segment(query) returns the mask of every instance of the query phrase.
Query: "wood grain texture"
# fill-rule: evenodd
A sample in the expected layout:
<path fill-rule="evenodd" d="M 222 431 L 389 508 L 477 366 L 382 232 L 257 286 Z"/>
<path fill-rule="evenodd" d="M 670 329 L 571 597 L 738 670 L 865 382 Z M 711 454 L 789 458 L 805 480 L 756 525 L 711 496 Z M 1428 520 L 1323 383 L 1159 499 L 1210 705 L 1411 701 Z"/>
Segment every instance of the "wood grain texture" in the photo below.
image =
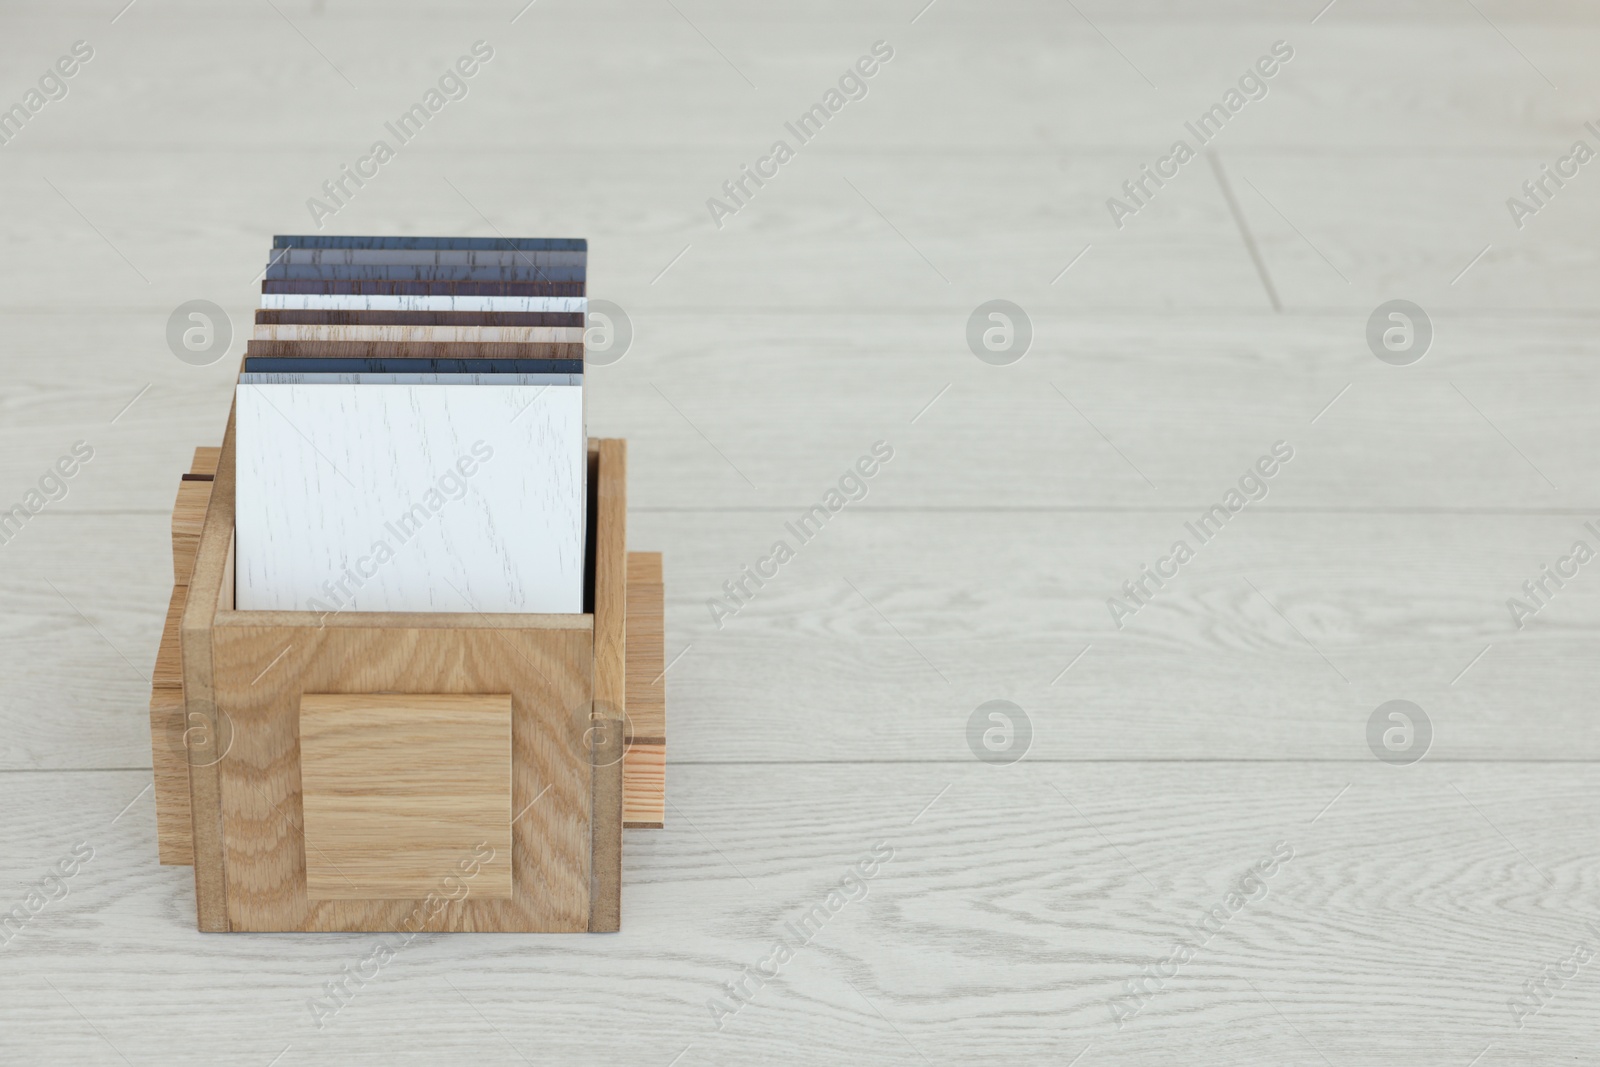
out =
<path fill-rule="evenodd" d="M 571 342 L 389 341 L 355 341 L 251 340 L 246 343 L 248 357 L 292 358 L 548 359 L 579 360 L 584 359 L 584 346 L 581 339 Z"/>
<path fill-rule="evenodd" d="M 664 649 L 664 594 L 660 553 L 628 552 L 626 643 L 626 744 L 623 762 L 623 818 L 625 828 L 663 828 L 666 810 L 666 693 Z"/>
<path fill-rule="evenodd" d="M 594 561 L 595 668 L 595 698 L 598 714 L 621 719 L 626 710 L 626 643 L 628 560 L 626 526 L 627 522 L 626 441 L 619 439 L 601 439 L 598 444 L 598 471 L 596 491 L 596 523 Z"/>
<path fill-rule="evenodd" d="M 403 355 L 386 357 L 248 356 L 241 362 L 243 375 L 282 373 L 339 373 L 350 374 L 377 373 L 501 375 L 566 374 L 581 375 L 583 367 L 582 359 L 524 358 L 435 358 L 423 355 Z"/>
<path fill-rule="evenodd" d="M 479 311 L 355 310 L 323 308 L 319 309 L 257 309 L 253 311 L 253 320 L 256 325 L 345 326 L 349 327 L 394 326 L 420 327 L 435 326 L 499 328 L 584 328 L 585 314 L 569 312 L 501 312 Z"/>
<path fill-rule="evenodd" d="M 550 265 L 526 264 L 483 266 L 473 265 L 401 264 L 298 264 L 270 263 L 263 278 L 267 281 L 317 281 L 321 280 L 439 282 L 548 282 L 581 283 L 586 279 L 585 265 Z M 281 289 L 275 291 L 320 291 L 324 290 Z M 328 290 L 333 291 L 369 291 L 365 290 Z"/>
<path fill-rule="evenodd" d="M 947 308 L 940 316 L 865 312 L 832 320 L 796 312 L 758 314 L 654 313 L 637 324 L 635 348 L 619 365 L 591 370 L 590 430 L 601 435 L 626 435 L 634 447 L 632 508 L 799 508 L 815 501 L 875 439 L 890 441 L 909 463 L 874 480 L 867 505 L 933 509 L 1198 509 L 1222 492 L 1276 439 L 1293 443 L 1300 457 L 1273 486 L 1264 509 L 1382 509 L 1394 514 L 1573 510 L 1600 498 L 1600 469 L 1576 459 L 1592 446 L 1586 406 L 1600 391 L 1600 369 L 1584 355 L 1591 324 L 1580 316 L 1539 316 L 1536 325 L 1489 316 L 1449 320 L 1449 361 L 1423 360 L 1400 373 L 1365 354 L 1361 316 L 1326 314 L 1273 317 L 1035 312 L 1036 347 L 1004 373 L 947 350 L 966 313 Z M 160 382 L 109 431 L 114 435 L 74 481 L 71 494 L 33 522 L 59 511 L 170 510 L 174 478 L 198 441 L 214 441 L 227 381 L 193 372 Z M 29 399 L 0 430 L 0 472 L 21 490 L 54 460 L 53 437 L 96 434 L 90 411 L 116 412 L 147 382 L 117 379 L 120 363 L 94 356 L 89 383 L 62 383 L 25 371 L 12 388 Z M 141 328 L 135 315 L 110 314 L 83 322 L 85 343 L 115 351 L 119 336 Z M 28 316 L 11 318 L 19 347 L 48 345 L 50 335 Z M 1001 419 L 1037 447 L 1017 456 L 992 428 Z M 1494 427 L 1562 489 L 1552 490 Z M 843 375 L 856 385 L 847 391 L 829 390 Z M 679 394 L 674 381 L 694 382 L 692 393 Z M 945 351 L 938 365 L 918 353 Z M 909 420 L 951 386 L 914 424 Z"/>
<path fill-rule="evenodd" d="M 180 480 L 173 509 L 171 526 L 173 550 L 174 582 L 185 586 L 190 579 L 212 489 L 212 481 L 198 480 Z M 214 476 L 214 465 L 209 473 Z M 196 456 L 197 465 L 201 459 Z"/>
<path fill-rule="evenodd" d="M 629 571 L 626 662 L 628 715 L 625 724 L 622 791 L 623 825 L 629 828 L 662 828 L 665 818 L 665 682 L 662 673 L 662 595 L 660 553 L 629 553 Z M 189 865 L 193 860 L 188 774 L 184 738 L 187 725 L 183 709 L 180 672 L 173 678 L 162 668 L 163 662 L 177 662 L 182 653 L 177 623 L 181 618 L 181 599 L 188 590 L 179 588 L 173 597 L 180 614 L 169 613 L 169 627 L 163 638 L 155 675 L 161 687 L 151 693 L 151 749 L 154 762 L 161 863 Z M 293 615 L 264 613 L 265 617 L 288 622 Z M 378 616 L 388 623 L 392 617 Z"/>
<path fill-rule="evenodd" d="M 469 861 L 475 861 L 468 892 L 477 899 L 512 898 L 512 700 L 510 695 L 394 695 L 305 693 L 300 697 L 298 723 L 306 895 L 309 901 L 423 898 L 461 883 Z"/>
<path fill-rule="evenodd" d="M 428 930 L 582 931 L 589 925 L 589 826 L 591 794 L 586 715 L 591 674 L 590 635 L 582 630 L 523 628 L 501 615 L 496 626 L 460 628 L 449 615 L 412 617 L 427 624 L 404 629 L 363 625 L 317 626 L 313 615 L 299 625 L 265 625 L 251 611 L 219 616 L 215 633 L 218 699 L 233 723 L 233 748 L 219 767 L 229 874 L 228 915 L 234 930 L 388 930 L 420 909 Z M 479 899 L 473 894 L 432 908 L 427 898 L 318 901 L 307 898 L 296 712 L 302 692 L 391 693 L 511 693 L 513 710 L 512 855 L 513 899 Z"/>
<path fill-rule="evenodd" d="M 582 343 L 584 330 L 580 327 L 520 326 L 435 326 L 292 324 L 258 324 L 253 329 L 252 340 L 264 341 L 379 342 L 436 343 Z"/>
<path fill-rule="evenodd" d="M 671 548 L 672 582 L 667 589 L 667 660 L 680 657 L 666 677 L 675 706 L 694 709 L 672 723 L 677 757 L 719 761 L 852 760 L 868 750 L 908 761 L 967 758 L 960 723 L 980 702 L 1004 695 L 1054 726 L 1036 731 L 1035 755 L 1052 760 L 1365 758 L 1362 724 L 1378 703 L 1400 694 L 1449 717 L 1434 743 L 1446 759 L 1600 759 L 1585 694 L 1600 686 L 1600 664 L 1585 652 L 1600 638 L 1600 588 L 1580 576 L 1519 632 L 1505 601 L 1568 546 L 1588 515 L 1247 511 L 1119 632 L 1104 603 L 1138 568 L 1165 553 L 1187 513 L 1003 512 L 962 515 L 871 507 L 843 513 L 745 609 L 718 628 L 705 603 L 781 534 L 787 511 L 693 512 L 629 511 L 635 545 Z M 46 512 L 36 519 L 38 537 L 0 551 L 0 595 L 16 608 L 3 627 L 0 666 L 42 701 L 42 708 L 0 705 L 6 767 L 118 766 L 145 766 L 151 741 L 142 711 L 171 589 L 169 515 L 136 513 L 119 520 L 124 552 L 98 549 L 105 517 Z M 1030 545 L 1069 545 L 1079 563 L 1068 571 L 1039 564 Z M 46 575 L 103 631 L 107 643 L 43 582 Z M 1348 686 L 1273 608 L 1278 608 L 1352 681 Z M 910 641 L 910 645 L 843 582 L 847 576 Z M 809 707 L 829 725 L 819 731 L 791 712 Z M 1240 715 L 1241 678 L 1261 714 Z M 993 546 L 981 558 L 963 554 L 969 538 Z M 871 718 L 846 714 L 862 704 L 877 709 Z M 737 727 L 743 715 L 756 716 L 760 729 Z M 170 470 L 160 496 L 170 505 Z"/>
<path fill-rule="evenodd" d="M 622 728 L 618 719 L 593 728 L 593 616 L 318 615 L 233 610 L 231 571 L 235 426 L 230 418 L 191 597 L 214 601 L 209 634 L 186 635 L 186 644 L 206 645 L 206 660 L 186 655 L 186 687 L 204 695 L 207 724 L 225 724 L 226 757 L 190 766 L 197 895 L 202 929 L 267 930 L 511 930 L 548 932 L 615 929 L 620 856 Z M 297 718 L 302 693 L 510 693 L 512 697 L 512 900 L 498 900 L 432 892 L 419 899 L 312 900 L 308 897 Z M 590 839 L 596 802 L 617 835 L 616 847 Z M 591 868 L 597 854 L 602 864 L 600 906 L 592 906 Z M 222 900 L 201 897 L 202 877 Z M 208 846 L 219 856 L 213 868 L 207 861 Z M 610 760 L 596 774 L 596 760 Z"/>
<path fill-rule="evenodd" d="M 508 374 L 365 373 L 330 373 L 281 371 L 269 372 L 247 372 L 239 375 L 239 384 L 310 384 L 461 385 L 498 386 L 532 385 L 579 386 L 583 385 L 583 375 L 570 373 Z"/>
<path fill-rule="evenodd" d="M 220 783 L 217 766 L 231 752 L 231 732 L 218 714 L 213 663 L 212 627 L 218 612 L 234 607 L 235 413 L 230 409 L 213 483 L 213 492 L 200 542 L 181 625 L 184 699 L 186 706 L 183 750 L 189 770 L 191 833 L 197 925 L 202 932 L 221 932 L 229 930 Z"/>
<path fill-rule="evenodd" d="M 571 238 L 367 235 L 274 235 L 272 248 L 278 249 L 463 251 L 518 252 L 534 253 L 548 251 L 587 252 L 587 238 Z"/>
<path fill-rule="evenodd" d="M 182 689 L 158 688 L 150 692 L 150 722 L 157 843 L 159 862 L 164 865 L 192 866 L 194 862 L 188 769 L 184 745 L 184 732 L 186 728 L 186 709 Z"/>
<path fill-rule="evenodd" d="M 387 280 L 292 280 L 276 281 L 268 279 L 260 283 L 264 295 L 310 294 L 314 295 L 459 297 L 466 298 L 528 298 L 550 297 L 583 298 L 586 292 L 586 284 L 582 282 L 552 281 L 507 282 L 503 281 L 423 281 Z"/>
<path fill-rule="evenodd" d="M 13 500 L 80 437 L 97 457 L 0 557 L 1 703 L 0 870 L 14 905 L 80 839 L 97 856 L 4 950 L 4 1062 L 241 1064 L 648 1063 L 896 1064 L 1241 1065 L 1527 1067 L 1592 1059 L 1595 993 L 1588 967 L 1518 1028 L 1507 1002 L 1591 933 L 1600 611 L 1588 569 L 1518 632 L 1503 602 L 1596 514 L 1596 198 L 1587 167 L 1519 230 L 1505 201 L 1595 121 L 1597 12 L 1568 0 L 1434 4 L 1139 0 L 947 5 L 552 5 L 415 9 L 388 20 L 343 4 L 201 8 L 180 0 L 122 14 L 79 77 L 7 147 L 0 186 L 10 197 L 0 331 L 13 358 L 0 391 L 0 484 Z M 293 216 L 462 45 L 492 28 L 497 60 L 327 228 L 399 233 L 583 231 L 596 237 L 591 292 L 627 307 L 635 345 L 592 384 L 591 431 L 632 444 L 631 541 L 670 553 L 667 652 L 675 708 L 672 828 L 627 834 L 624 929 L 577 945 L 518 936 L 418 938 L 319 1029 L 308 1005 L 388 937 L 196 937 L 187 872 L 156 866 L 147 772 L 144 765 L 143 702 L 169 588 L 171 477 L 217 429 L 232 370 L 179 364 L 160 336 L 175 303 L 203 296 L 225 304 L 241 345 L 268 234 L 249 219 Z M 1106 618 L 1104 598 L 1279 437 L 1304 459 L 1124 631 Z M 1105 203 L 1277 38 L 1298 55 L 1215 141 L 1237 208 L 1198 159 L 1118 230 Z M 896 463 L 721 630 L 705 605 L 879 437 L 896 445 Z M 704 206 L 872 41 L 887 38 L 897 55 L 794 161 L 717 229 Z M 1279 839 L 1297 855 L 1148 1007 L 1119 1030 L 1106 1006 Z M 707 1010 L 880 839 L 896 858 L 720 1030 Z M 1373 706 L 1398 694 L 1423 703 L 1438 728 L 1431 756 L 1410 769 L 1377 765 L 1362 733 Z M 1009 769 L 975 764 L 962 732 L 975 705 L 1013 698 L 1034 717 L 1034 752 Z M 1408 368 L 1379 365 L 1362 335 L 1372 309 L 1395 296 L 1419 301 L 1437 328 L 1429 356 Z M 972 309 L 998 296 L 1027 308 L 1034 346 L 1010 368 L 979 364 L 963 336 Z M 5 22 L 25 70 L 115 11 L 14 9 Z M 1345 683 L 1245 584 L 1246 576 L 1352 680 Z"/>
<path fill-rule="evenodd" d="M 622 824 L 625 829 L 664 829 L 666 819 L 666 746 L 664 742 L 626 741 L 624 748 L 622 767 Z"/>
<path fill-rule="evenodd" d="M 597 448 L 594 545 L 594 613 L 591 754 L 593 768 L 591 893 L 588 929 L 592 932 L 613 932 L 621 928 L 622 834 L 624 820 L 623 779 L 626 742 L 627 506 L 626 441 L 619 439 L 600 439 Z"/>
<path fill-rule="evenodd" d="M 188 585 L 182 584 L 173 587 L 161 633 L 160 643 L 152 673 L 152 689 L 182 690 L 184 682 L 182 655 L 182 622 L 188 594 Z"/>
<path fill-rule="evenodd" d="M 524 296 L 335 294 L 262 293 L 260 306 L 265 309 L 306 310 L 320 309 L 362 311 L 509 312 L 515 313 L 550 312 L 582 313 L 586 310 L 587 298 L 580 296 Z"/>
<path fill-rule="evenodd" d="M 238 480 L 239 604 L 245 610 L 579 613 L 583 609 L 585 504 L 582 388 L 573 386 L 245 385 L 238 386 L 240 461 Z"/>
<path fill-rule="evenodd" d="M 897 1065 L 931 1062 L 1062 1064 L 1093 1043 L 1078 1066 L 1196 1062 L 1266 1067 L 1356 1064 L 1461 1067 L 1492 1043 L 1484 1060 L 1513 1067 L 1585 1060 L 1594 1041 L 1593 981 L 1586 968 L 1519 1029 L 1506 1003 L 1543 969 L 1594 938 L 1576 904 L 1595 883 L 1600 806 L 1589 767 L 1470 763 L 1387 767 L 1372 761 L 1340 764 L 1201 763 L 983 766 L 963 763 L 675 767 L 676 822 L 665 831 L 629 833 L 623 930 L 609 938 L 444 937 L 414 943 L 319 1029 L 307 1002 L 373 951 L 380 937 L 197 937 L 190 926 L 187 878 L 148 860 L 154 837 L 147 803 L 106 827 L 144 785 L 142 771 L 0 777 L 0 875 L 31 883 L 77 840 L 97 849 L 65 899 L 50 906 L 5 948 L 13 1008 L 0 1032 L 0 1056 L 26 1063 L 26 1050 L 51 1043 L 63 1061 L 120 1063 L 73 1005 L 132 1059 L 199 1065 L 298 1055 L 313 1063 L 521 1061 L 471 1008 L 520 1048 L 575 1066 L 587 1055 L 645 1064 L 693 1045 L 723 1063 L 749 1062 L 784 1042 L 794 1063 Z M 1281 842 L 1295 854 L 1141 1013 L 1118 1028 L 1107 1005 Z M 706 1003 L 757 963 L 881 841 L 894 855 L 784 968 L 718 1029 Z M 639 1025 L 594 1032 L 592 1016 L 626 1013 Z M 43 972 L 68 1000 L 26 978 Z M 166 960 L 159 983 L 150 980 L 151 959 Z"/>
<path fill-rule="evenodd" d="M 661 552 L 628 552 L 626 626 L 626 703 L 630 741 L 665 741 L 666 715 L 664 636 L 664 592 Z"/>
<path fill-rule="evenodd" d="M 531 267 L 585 267 L 587 260 L 586 251 L 548 251 L 518 250 L 514 251 L 391 249 L 296 249 L 273 250 L 269 263 L 293 266 L 303 265 L 320 267 L 339 266 L 472 268 L 477 269 L 523 269 Z"/>

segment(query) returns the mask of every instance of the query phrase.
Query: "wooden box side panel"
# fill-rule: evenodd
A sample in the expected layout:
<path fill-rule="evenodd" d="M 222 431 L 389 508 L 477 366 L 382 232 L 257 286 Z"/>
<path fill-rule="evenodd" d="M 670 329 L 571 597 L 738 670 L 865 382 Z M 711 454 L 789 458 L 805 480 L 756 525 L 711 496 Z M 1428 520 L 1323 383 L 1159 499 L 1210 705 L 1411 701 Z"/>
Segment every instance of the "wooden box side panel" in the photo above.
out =
<path fill-rule="evenodd" d="M 231 726 L 231 748 L 217 769 L 227 870 L 227 918 L 232 929 L 262 931 L 385 931 L 389 930 L 579 932 L 590 926 L 591 775 L 587 714 L 592 697 L 592 635 L 586 630 L 315 627 L 256 626 L 242 613 L 228 618 L 213 631 L 217 705 Z M 513 896 L 510 900 L 474 899 L 468 878 L 416 900 L 311 900 L 307 899 L 298 730 L 299 696 L 304 693 L 511 693 L 513 709 L 512 854 Z"/>
<path fill-rule="evenodd" d="M 162 865 L 193 865 L 192 824 L 189 795 L 189 777 L 184 739 L 187 726 L 184 700 L 181 627 L 192 575 L 221 447 L 200 447 L 195 450 L 194 462 L 180 484 L 172 519 L 172 536 L 175 584 L 152 678 L 151 729 L 159 856 Z"/>
<path fill-rule="evenodd" d="M 164 865 L 191 866 L 193 859 L 188 773 L 183 747 L 185 704 L 181 689 L 152 689 L 150 705 L 154 790 L 157 817 L 159 862 Z"/>
<path fill-rule="evenodd" d="M 593 815 L 589 931 L 614 932 L 620 928 L 621 867 L 626 699 L 627 550 L 626 545 L 626 442 L 620 439 L 601 439 L 598 444 L 594 570 L 593 721 L 591 728 L 593 778 L 592 811 Z"/>
<path fill-rule="evenodd" d="M 212 496 L 207 509 L 180 628 L 186 733 L 183 738 L 190 794 L 192 852 L 195 878 L 197 925 L 201 931 L 228 931 L 226 876 L 223 860 L 222 827 L 217 765 L 225 757 L 227 743 L 220 730 L 214 695 L 211 631 L 220 606 L 232 607 L 232 546 L 234 522 L 234 418 L 231 410 L 215 473 Z"/>

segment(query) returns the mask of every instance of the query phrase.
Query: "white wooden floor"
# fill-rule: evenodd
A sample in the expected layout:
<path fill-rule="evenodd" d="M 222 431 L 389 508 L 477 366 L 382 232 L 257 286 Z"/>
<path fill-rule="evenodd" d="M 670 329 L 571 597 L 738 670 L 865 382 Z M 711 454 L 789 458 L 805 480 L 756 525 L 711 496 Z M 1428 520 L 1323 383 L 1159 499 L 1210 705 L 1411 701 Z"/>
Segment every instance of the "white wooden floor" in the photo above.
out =
<path fill-rule="evenodd" d="M 1519 630 L 1505 603 L 1599 523 L 1600 162 L 1579 169 L 1519 231 L 1505 202 L 1600 124 L 1600 12 L 1575 0 L 1079 0 L 1069 3 L 885 0 L 778 5 L 652 0 L 383 4 L 81 0 L 0 14 L 5 106 L 81 38 L 95 56 L 0 154 L 0 504 L 10 506 L 80 440 L 95 457 L 0 554 L 0 912 L 16 907 L 80 843 L 94 855 L 0 951 L 0 1062 L 98 1064 L 955 1064 L 1502 1065 L 1592 1062 L 1600 1032 L 1600 563 L 1580 570 Z M 590 429 L 631 441 L 631 546 L 666 552 L 671 741 L 668 829 L 627 833 L 622 934 L 592 937 L 440 936 L 415 941 L 319 1030 L 310 1003 L 371 953 L 374 937 L 197 935 L 189 870 L 157 867 L 145 703 L 170 577 L 167 517 L 191 448 L 220 438 L 234 361 L 187 366 L 164 343 L 167 314 L 191 298 L 227 307 L 240 353 L 269 236 L 311 227 L 305 203 L 480 38 L 494 60 L 333 219 L 328 232 L 588 236 L 592 295 L 627 309 L 633 348 L 590 376 Z M 1246 507 L 1119 631 L 1105 605 L 1278 440 L 1295 448 L 1264 501 Z M 716 626 L 706 604 L 879 439 L 895 458 L 745 609 Z M 1119 231 L 1104 205 L 1280 39 L 1295 56 L 1192 162 Z M 881 39 L 895 58 L 720 230 L 704 205 Z M 880 842 L 893 858 L 719 1030 L 709 1006 Z M 1020 363 L 992 367 L 966 348 L 968 314 L 996 297 L 1027 309 L 1035 341 Z M 1396 297 L 1424 307 L 1436 336 L 1420 363 L 1391 367 L 1367 349 L 1367 316 Z M 1406 767 L 1379 761 L 1366 739 L 1373 710 L 1395 698 L 1420 705 L 1434 732 L 1426 758 Z M 1010 767 L 974 758 L 967 721 L 986 700 L 1014 701 L 1031 721 L 1031 750 Z M 1172 975 L 1163 960 L 1241 881 L 1251 898 Z"/>

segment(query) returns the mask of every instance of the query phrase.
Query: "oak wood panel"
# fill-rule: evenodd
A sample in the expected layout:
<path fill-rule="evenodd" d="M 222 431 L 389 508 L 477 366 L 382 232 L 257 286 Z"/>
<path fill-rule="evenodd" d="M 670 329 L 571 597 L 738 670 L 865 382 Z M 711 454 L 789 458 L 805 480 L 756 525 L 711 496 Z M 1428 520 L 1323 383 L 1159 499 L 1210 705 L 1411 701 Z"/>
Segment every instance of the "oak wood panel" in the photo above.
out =
<path fill-rule="evenodd" d="M 471 879 L 466 891 L 478 899 L 509 899 L 512 895 L 512 701 L 510 695 L 398 695 L 305 693 L 300 697 L 298 723 L 307 899 L 314 900 L 403 899 L 425 897 Z"/>
<path fill-rule="evenodd" d="M 192 866 L 194 861 L 188 771 L 184 742 L 186 723 L 186 707 L 181 689 L 152 689 L 150 696 L 150 722 L 158 853 L 160 864 Z"/>
<path fill-rule="evenodd" d="M 190 473 L 211 478 L 215 476 L 220 458 L 221 446 L 196 446 L 190 469 Z"/>
<path fill-rule="evenodd" d="M 152 672 L 152 689 L 169 689 L 181 691 L 183 687 L 183 671 L 181 625 L 187 600 L 188 585 L 174 585 L 161 633 L 160 643 Z"/>
<path fill-rule="evenodd" d="M 620 719 L 626 708 L 626 636 L 628 561 L 626 527 L 627 521 L 626 442 L 620 439 L 601 439 L 598 443 L 594 561 L 595 664 L 595 701 L 602 709 L 596 713 Z"/>
<path fill-rule="evenodd" d="M 229 930 L 220 783 L 217 766 L 231 751 L 231 732 L 218 712 L 213 665 L 212 629 L 215 615 L 233 605 L 233 585 L 235 466 L 235 412 L 230 408 L 213 483 L 212 497 L 206 516 L 181 625 L 183 684 L 187 724 L 183 749 L 189 770 L 191 831 L 197 923 L 202 932 L 221 932 Z"/>
<path fill-rule="evenodd" d="M 666 812 L 666 714 L 664 640 L 664 592 L 660 552 L 629 552 L 628 557 L 626 643 L 627 738 L 623 761 L 623 826 L 630 828 L 662 828 Z"/>
<path fill-rule="evenodd" d="M 186 586 L 194 567 L 195 556 L 212 488 L 211 481 L 191 480 L 180 480 L 172 516 L 172 528 L 174 579 L 177 584 Z"/>
<path fill-rule="evenodd" d="M 182 637 L 181 626 L 188 589 L 221 450 L 216 446 L 196 446 L 188 475 L 181 481 L 171 522 L 175 582 L 152 674 L 150 709 L 151 748 L 158 831 L 158 853 L 162 864 L 193 866 L 194 858 L 188 771 L 188 715 L 183 693 Z"/>
<path fill-rule="evenodd" d="M 662 576 L 662 554 L 658 552 L 628 552 L 626 628 L 626 706 L 630 741 L 665 741 L 666 719 L 664 636 L 664 588 Z"/>
<path fill-rule="evenodd" d="M 665 742 L 627 741 L 624 748 L 622 764 L 622 824 L 625 829 L 663 829 L 666 821 L 666 747 Z"/>
<path fill-rule="evenodd" d="M 589 928 L 590 932 L 615 932 L 621 921 L 622 831 L 625 818 L 623 790 L 627 688 L 626 660 L 628 555 L 627 550 L 627 441 L 611 438 L 597 441 L 594 542 L 594 609 L 591 747 L 593 796 L 591 834 L 592 851 Z"/>
<path fill-rule="evenodd" d="M 445 615 L 403 629 L 359 624 L 318 628 L 313 619 L 294 626 L 264 625 L 249 611 L 219 616 L 214 632 L 217 699 L 233 722 L 230 756 L 218 765 L 229 875 L 228 916 L 235 930 L 393 930 L 405 921 L 426 930 L 581 931 L 589 924 L 591 774 L 586 733 L 591 670 L 590 637 L 584 630 L 508 627 L 454 628 Z M 296 708 L 304 693 L 510 693 L 512 697 L 512 899 L 481 899 L 472 892 L 451 901 L 441 892 L 400 899 L 315 900 L 306 895 L 305 832 Z"/>

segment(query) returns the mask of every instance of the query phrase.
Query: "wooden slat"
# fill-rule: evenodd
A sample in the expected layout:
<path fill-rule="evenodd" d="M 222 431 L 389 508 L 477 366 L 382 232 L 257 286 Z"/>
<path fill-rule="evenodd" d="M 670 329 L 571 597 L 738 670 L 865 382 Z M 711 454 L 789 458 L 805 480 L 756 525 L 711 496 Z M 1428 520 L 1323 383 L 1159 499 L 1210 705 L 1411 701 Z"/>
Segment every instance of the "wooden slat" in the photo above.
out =
<path fill-rule="evenodd" d="M 627 610 L 626 491 L 626 444 L 621 439 L 604 439 L 599 442 L 599 459 L 596 494 L 597 508 L 595 558 L 595 701 L 608 706 L 617 717 L 626 710 L 626 624 Z"/>
<path fill-rule="evenodd" d="M 620 925 L 623 748 L 623 724 L 626 714 L 626 604 L 627 567 L 626 544 L 626 442 L 619 439 L 601 439 L 598 448 L 595 543 L 593 726 L 593 797 L 590 829 L 592 845 L 590 931 L 614 932 Z"/>
<path fill-rule="evenodd" d="M 181 625 L 187 599 L 188 587 L 184 585 L 175 585 L 172 591 L 152 676 L 152 687 L 156 689 L 171 689 L 181 692 L 183 688 L 183 674 L 181 640 Z"/>
<path fill-rule="evenodd" d="M 664 589 L 661 577 L 661 553 L 629 552 L 628 559 L 626 645 L 626 704 L 629 741 L 657 742 L 665 739 L 665 701 L 663 607 Z"/>
<path fill-rule="evenodd" d="M 190 473 L 214 477 L 217 471 L 221 452 L 221 446 L 200 446 L 195 448 Z"/>
<path fill-rule="evenodd" d="M 150 709 L 153 773 L 159 862 L 164 865 L 193 865 L 193 856 L 188 771 L 182 744 L 185 708 L 182 690 L 154 689 L 151 694 Z"/>
<path fill-rule="evenodd" d="M 189 582 L 214 483 L 207 480 L 180 480 L 172 517 L 173 566 L 175 583 L 185 586 Z"/>
<path fill-rule="evenodd" d="M 631 829 L 664 829 L 666 786 L 665 779 L 666 747 L 664 743 L 631 742 L 627 745 L 623 759 L 623 817 L 623 827 Z"/>
<path fill-rule="evenodd" d="M 221 759 L 212 662 L 211 628 L 221 602 L 232 603 L 232 536 L 234 512 L 234 417 L 231 408 L 215 474 L 213 497 L 207 515 L 181 628 L 186 719 L 200 729 L 191 735 L 196 744 L 183 746 L 189 765 L 197 923 L 200 930 L 216 932 L 229 930 L 217 764 Z"/>
<path fill-rule="evenodd" d="M 188 765 L 185 748 L 186 708 L 183 692 L 182 627 L 190 579 L 221 450 L 215 446 L 196 447 L 188 477 L 180 482 L 171 522 L 174 571 L 174 585 L 153 670 L 150 709 L 151 748 L 157 819 L 158 852 L 162 865 L 193 865 L 192 819 Z"/>
<path fill-rule="evenodd" d="M 663 594 L 661 553 L 628 553 L 626 660 L 627 680 L 627 743 L 623 768 L 623 816 L 625 828 L 663 828 L 665 815 L 665 739 L 666 735 L 663 621 Z"/>

